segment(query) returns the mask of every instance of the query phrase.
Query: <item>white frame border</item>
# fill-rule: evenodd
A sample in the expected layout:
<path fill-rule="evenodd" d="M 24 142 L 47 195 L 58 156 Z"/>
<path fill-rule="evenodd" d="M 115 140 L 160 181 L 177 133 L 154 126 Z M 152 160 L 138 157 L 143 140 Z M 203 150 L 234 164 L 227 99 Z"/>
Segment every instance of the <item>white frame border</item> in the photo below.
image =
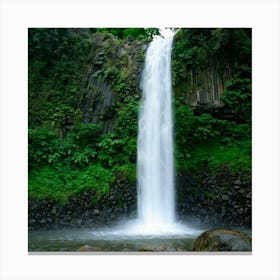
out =
<path fill-rule="evenodd" d="M 0 279 L 126 279 L 251 279 L 280 279 L 279 262 L 279 158 L 279 33 L 279 2 L 275 0 L 214 1 L 210 0 L 182 1 L 77 1 L 50 1 L 0 0 L 1 54 L 1 156 L 0 230 Z M 109 27 L 246 27 L 253 27 L 253 251 L 252 255 L 165 255 L 36 255 L 28 255 L 27 240 L 27 27 L 101 27 Z"/>

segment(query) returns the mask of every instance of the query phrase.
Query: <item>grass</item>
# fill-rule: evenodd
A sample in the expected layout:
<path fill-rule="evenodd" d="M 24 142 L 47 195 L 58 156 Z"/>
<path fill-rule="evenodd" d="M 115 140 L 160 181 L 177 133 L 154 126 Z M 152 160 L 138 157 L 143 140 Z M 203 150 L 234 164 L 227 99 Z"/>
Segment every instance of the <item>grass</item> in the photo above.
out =
<path fill-rule="evenodd" d="M 212 172 L 214 172 L 221 166 L 228 166 L 233 172 L 237 172 L 242 170 L 247 171 L 251 171 L 251 148 L 250 144 L 246 142 L 242 144 L 235 143 L 237 144 L 228 147 L 220 145 L 220 143 L 212 141 L 207 143 L 200 143 L 199 145 L 192 147 L 187 159 L 183 160 L 177 162 L 177 168 L 185 170 L 196 170 L 200 168 L 203 163 L 207 162 L 209 167 Z"/>
<path fill-rule="evenodd" d="M 67 201 L 69 196 L 83 192 L 85 190 L 96 190 L 98 194 L 108 193 L 110 189 L 110 185 L 115 179 L 112 171 L 105 169 L 98 165 L 92 165 L 83 170 L 74 169 L 74 170 L 69 167 L 52 167 L 46 166 L 38 170 L 29 171 L 29 183 L 28 188 L 29 198 L 39 199 L 52 198 L 59 204 L 65 204 Z"/>

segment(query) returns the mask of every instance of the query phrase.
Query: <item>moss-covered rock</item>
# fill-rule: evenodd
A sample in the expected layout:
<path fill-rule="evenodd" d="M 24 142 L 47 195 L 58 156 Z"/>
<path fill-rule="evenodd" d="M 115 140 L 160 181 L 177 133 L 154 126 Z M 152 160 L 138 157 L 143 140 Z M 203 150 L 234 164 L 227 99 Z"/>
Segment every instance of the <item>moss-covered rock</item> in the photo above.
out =
<path fill-rule="evenodd" d="M 144 53 L 148 42 L 144 40 L 136 40 L 130 41 L 129 39 L 123 40 L 111 34 L 107 34 L 96 32 L 92 37 L 92 48 L 89 57 L 88 69 L 83 78 L 83 91 L 80 98 L 81 109 L 83 113 L 83 121 L 103 124 L 103 133 L 109 133 L 114 132 L 119 113 L 122 108 L 127 102 L 127 98 L 132 102 L 131 98 L 138 100 L 140 96 L 140 90 L 139 86 L 140 76 L 144 61 Z"/>
<path fill-rule="evenodd" d="M 243 232 L 233 230 L 223 229 L 214 229 L 205 232 L 198 236 L 194 243 L 193 247 L 193 251 L 251 251 L 252 249 L 251 240 L 250 236 Z"/>

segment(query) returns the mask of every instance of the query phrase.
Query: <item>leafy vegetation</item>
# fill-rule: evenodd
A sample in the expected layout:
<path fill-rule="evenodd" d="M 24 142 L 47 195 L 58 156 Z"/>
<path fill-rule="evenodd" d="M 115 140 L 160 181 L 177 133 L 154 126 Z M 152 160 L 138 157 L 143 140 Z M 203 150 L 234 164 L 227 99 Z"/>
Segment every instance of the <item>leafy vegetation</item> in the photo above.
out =
<path fill-rule="evenodd" d="M 67 202 L 68 197 L 88 189 L 96 190 L 99 194 L 108 192 L 117 175 L 127 178 L 131 184 L 135 184 L 136 174 L 137 118 L 140 93 L 131 58 L 126 54 L 122 54 L 121 47 L 127 42 L 139 42 L 146 45 L 160 31 L 156 28 L 98 28 L 90 29 L 68 28 L 38 28 L 29 30 L 28 50 L 29 54 L 28 72 L 29 102 L 28 158 L 29 168 L 29 196 L 35 198 L 53 197 L 60 203 Z M 211 29 L 179 29 L 174 40 L 172 64 L 174 96 L 175 137 L 176 149 L 175 159 L 177 168 L 185 170 L 197 170 L 206 162 L 213 172 L 225 164 L 234 171 L 251 169 L 251 35 L 249 29 L 235 29 L 213 28 Z M 222 107 L 209 107 L 201 111 L 191 105 L 191 95 L 195 93 L 199 84 L 195 77 L 215 64 L 223 72 L 230 72 L 225 80 L 224 91 L 220 98 Z M 85 120 L 84 98 L 90 99 L 89 92 L 98 95 L 95 83 L 110 85 L 110 90 L 118 97 L 95 122 Z M 104 134 L 104 123 L 115 118 L 114 130 Z M 144 54 L 143 48 L 136 59 L 143 60 Z"/>
<path fill-rule="evenodd" d="M 110 185 L 115 179 L 113 172 L 98 165 L 91 165 L 86 168 L 80 170 L 78 169 L 72 169 L 68 166 L 45 166 L 38 170 L 30 172 L 29 177 L 29 197 L 37 199 L 54 198 L 58 204 L 62 204 L 66 203 L 69 197 L 87 190 L 96 190 L 96 194 L 99 195 L 106 193 L 110 190 Z"/>
<path fill-rule="evenodd" d="M 117 174 L 119 169 L 130 180 L 135 180 L 135 175 L 131 175 L 124 170 L 135 170 L 137 122 L 137 97 L 131 95 L 132 88 L 129 70 L 124 68 L 120 64 L 114 64 L 112 53 L 115 44 L 124 44 L 119 40 L 136 39 L 151 40 L 152 36 L 158 33 L 158 29 L 111 29 L 35 28 L 28 31 L 29 79 L 29 93 L 28 100 L 29 120 L 28 138 L 29 194 L 31 198 L 42 198 L 50 196 L 64 204 L 69 196 L 89 188 L 95 189 L 100 193 L 109 191 L 109 185 L 115 179 L 113 168 Z M 96 67 L 92 78 L 102 79 L 111 85 L 113 89 L 119 97 L 119 101 L 115 103 L 115 108 L 108 108 L 103 122 L 117 112 L 118 117 L 115 132 L 104 134 L 102 119 L 95 123 L 83 123 L 83 117 L 81 101 L 85 93 L 85 88 L 84 78 L 87 74 L 88 68 L 93 62 Z M 99 50 L 93 42 L 98 37 L 100 32 L 109 38 Z M 117 40 L 113 35 L 118 36 Z"/>
<path fill-rule="evenodd" d="M 206 162 L 214 173 L 222 165 L 227 165 L 233 170 L 251 170 L 251 33 L 250 29 L 226 29 L 222 28 L 212 29 L 183 29 L 179 30 L 175 37 L 175 42 L 173 50 L 173 83 L 175 96 L 174 101 L 175 114 L 176 150 L 177 167 L 181 169 L 197 169 Z M 192 107 L 191 100 L 192 96 L 200 85 L 196 80 L 203 72 L 215 69 L 231 72 L 228 80 L 225 84 L 225 88 L 220 98 L 221 105 L 219 107 L 207 104 L 199 112 L 199 108 Z"/>
<path fill-rule="evenodd" d="M 65 135 L 71 126 L 80 122 L 81 112 L 77 105 L 81 89 L 81 81 L 85 67 L 87 58 L 84 54 L 89 52 L 90 47 L 89 34 L 81 29 L 53 28 L 55 29 L 40 28 L 36 29 L 29 29 L 28 51 L 29 67 L 28 71 L 29 77 L 28 81 L 29 93 L 28 97 L 29 99 L 29 127 L 46 126 L 57 131 L 63 135 Z"/>
<path fill-rule="evenodd" d="M 150 40 L 156 35 L 160 35 L 160 32 L 158 28 L 97 28 L 98 31 L 106 33 L 110 33 L 122 39 L 130 38 L 135 39 L 146 39 Z"/>

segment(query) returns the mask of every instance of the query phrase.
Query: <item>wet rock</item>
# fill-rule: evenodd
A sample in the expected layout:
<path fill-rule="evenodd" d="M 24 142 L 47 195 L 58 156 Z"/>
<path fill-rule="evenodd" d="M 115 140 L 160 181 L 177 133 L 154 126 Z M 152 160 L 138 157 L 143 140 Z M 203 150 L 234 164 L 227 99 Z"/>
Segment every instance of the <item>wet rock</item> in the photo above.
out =
<path fill-rule="evenodd" d="M 175 251 L 182 252 L 185 250 L 183 248 L 175 247 L 175 249 L 174 247 Z"/>
<path fill-rule="evenodd" d="M 233 183 L 238 186 L 242 186 L 240 185 L 242 184 L 240 179 L 238 179 L 233 182 Z"/>
<path fill-rule="evenodd" d="M 177 184 L 176 195 L 178 199 L 177 204 L 177 212 L 179 217 L 183 220 L 189 218 L 198 217 L 201 225 L 208 227 L 228 227 L 236 224 L 239 227 L 251 227 L 251 175 L 245 172 L 233 173 L 226 167 L 221 168 L 214 176 L 205 166 L 198 172 L 187 173 L 181 171 L 178 175 L 176 179 Z"/>
<path fill-rule="evenodd" d="M 222 200 L 228 200 L 228 196 L 226 195 L 222 195 L 221 199 L 222 197 Z"/>
<path fill-rule="evenodd" d="M 83 220 L 81 219 L 77 219 L 76 224 L 77 227 L 81 227 L 81 226 L 83 222 Z"/>
<path fill-rule="evenodd" d="M 152 252 L 155 250 L 151 247 L 144 247 L 137 250 L 141 252 L 146 252 L 151 251 Z"/>
<path fill-rule="evenodd" d="M 158 245 L 143 247 L 138 249 L 139 252 L 171 252 L 180 251 L 184 251 L 184 249 L 185 248 L 176 246 L 168 245 L 162 244 L 164 245 Z"/>
<path fill-rule="evenodd" d="M 86 245 L 81 246 L 78 250 L 78 251 L 83 252 L 90 252 L 97 251 L 101 251 L 103 250 L 99 247 L 91 246 L 86 244 Z"/>
<path fill-rule="evenodd" d="M 214 229 L 205 232 L 198 236 L 194 243 L 193 247 L 193 251 L 252 251 L 251 242 L 251 237 L 245 233 L 239 231 L 224 229 Z"/>
<path fill-rule="evenodd" d="M 57 210 L 56 206 L 53 207 L 51 212 L 53 213 L 51 214 L 56 214 Z"/>
<path fill-rule="evenodd" d="M 139 249 L 138 250 L 138 251 L 143 252 L 150 252 L 148 251 L 154 252 L 167 251 L 168 247 L 165 245 L 157 245 L 159 246 L 143 247 Z"/>

